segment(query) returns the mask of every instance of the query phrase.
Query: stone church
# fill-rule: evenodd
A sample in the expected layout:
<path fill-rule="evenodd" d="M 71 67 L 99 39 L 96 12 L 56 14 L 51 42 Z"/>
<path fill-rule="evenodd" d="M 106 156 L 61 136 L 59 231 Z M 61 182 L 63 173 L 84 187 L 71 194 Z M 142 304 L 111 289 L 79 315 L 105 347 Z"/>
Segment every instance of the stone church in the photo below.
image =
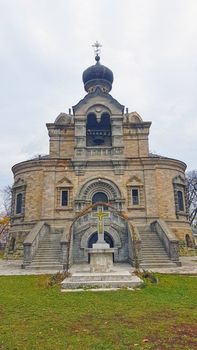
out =
<path fill-rule="evenodd" d="M 98 239 L 98 219 L 95 214 L 99 211 L 107 214 L 103 220 L 105 240 L 113 250 L 113 263 L 129 263 L 134 266 L 136 258 L 141 267 L 171 266 L 179 263 L 179 242 L 191 236 L 191 229 L 188 220 L 185 186 L 185 173 L 186 165 L 181 161 L 149 153 L 149 137 L 150 121 L 144 121 L 137 112 L 128 113 L 127 109 L 110 94 L 113 82 L 113 71 L 100 63 L 100 55 L 97 49 L 95 56 L 96 63 L 83 71 L 83 82 L 86 95 L 67 113 L 60 113 L 53 123 L 47 123 L 49 139 L 49 155 L 39 157 L 13 165 L 14 182 L 12 193 L 11 237 L 9 244 L 9 254 L 23 257 L 23 268 L 45 268 L 50 267 L 67 268 L 73 264 L 89 264 L 89 250 Z"/>

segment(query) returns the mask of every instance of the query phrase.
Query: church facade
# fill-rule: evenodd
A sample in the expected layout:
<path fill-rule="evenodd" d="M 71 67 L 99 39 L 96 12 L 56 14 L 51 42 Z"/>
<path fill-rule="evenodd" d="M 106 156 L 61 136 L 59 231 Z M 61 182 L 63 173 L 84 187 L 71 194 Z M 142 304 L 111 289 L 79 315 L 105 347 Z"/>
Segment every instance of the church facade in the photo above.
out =
<path fill-rule="evenodd" d="M 24 266 L 31 265 L 39 249 L 40 244 L 52 237 L 59 247 L 55 255 L 61 266 L 70 260 L 70 263 L 89 263 L 89 257 L 88 250 L 98 238 L 97 220 L 94 214 L 100 209 L 109 214 L 104 221 L 105 239 L 111 247 L 115 248 L 114 257 L 114 262 L 134 262 L 134 241 L 136 241 L 140 261 L 146 265 L 153 263 L 147 256 L 143 242 L 147 242 L 150 255 L 158 249 L 158 263 L 162 264 L 158 242 L 154 245 L 155 235 L 159 239 L 162 249 L 171 261 L 178 262 L 178 241 L 185 241 L 186 235 L 191 237 L 191 230 L 188 220 L 185 186 L 185 173 L 186 165 L 181 161 L 151 154 L 150 155 L 148 141 L 151 122 L 142 120 L 141 116 L 136 112 L 129 113 L 121 104 L 110 95 L 113 81 L 113 74 L 111 70 L 100 63 L 100 56 L 96 53 L 96 64 L 86 69 L 83 74 L 83 80 L 86 96 L 73 107 L 72 113 L 60 113 L 54 122 L 47 124 L 49 139 L 49 155 L 22 162 L 13 166 L 14 182 L 12 193 L 12 208 L 10 253 L 22 255 L 24 250 Z"/>

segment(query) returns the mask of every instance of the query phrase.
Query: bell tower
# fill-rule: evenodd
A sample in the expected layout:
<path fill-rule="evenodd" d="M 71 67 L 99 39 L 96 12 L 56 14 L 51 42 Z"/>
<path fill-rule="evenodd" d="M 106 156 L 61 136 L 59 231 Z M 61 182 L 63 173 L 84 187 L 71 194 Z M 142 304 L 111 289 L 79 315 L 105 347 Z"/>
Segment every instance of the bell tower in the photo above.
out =
<path fill-rule="evenodd" d="M 122 166 L 116 161 L 124 163 L 123 129 L 124 107 L 108 93 L 111 91 L 114 78 L 113 73 L 110 69 L 100 63 L 100 50 L 101 46 L 97 41 L 93 46 L 95 50 L 95 57 L 96 63 L 85 70 L 82 77 L 84 85 L 84 88 L 87 94 L 78 104 L 73 107 L 73 111 L 75 130 L 75 153 L 73 163 L 75 169 L 77 173 L 84 172 L 88 162 L 90 163 L 99 160 L 101 168 L 105 162 L 110 162 L 113 167 L 118 164 L 119 172 Z"/>

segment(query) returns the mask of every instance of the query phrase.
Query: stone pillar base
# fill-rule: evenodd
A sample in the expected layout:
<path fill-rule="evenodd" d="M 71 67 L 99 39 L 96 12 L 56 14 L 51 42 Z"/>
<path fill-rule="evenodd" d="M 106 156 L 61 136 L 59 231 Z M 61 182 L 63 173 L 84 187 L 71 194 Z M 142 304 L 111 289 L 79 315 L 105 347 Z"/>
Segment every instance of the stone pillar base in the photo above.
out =
<path fill-rule="evenodd" d="M 98 273 L 103 273 L 112 271 L 113 263 L 113 254 L 115 250 L 116 249 L 110 248 L 109 249 L 109 245 L 105 243 L 97 243 L 93 245 L 93 248 L 88 249 L 88 250 L 90 254 L 90 271 L 93 272 Z"/>

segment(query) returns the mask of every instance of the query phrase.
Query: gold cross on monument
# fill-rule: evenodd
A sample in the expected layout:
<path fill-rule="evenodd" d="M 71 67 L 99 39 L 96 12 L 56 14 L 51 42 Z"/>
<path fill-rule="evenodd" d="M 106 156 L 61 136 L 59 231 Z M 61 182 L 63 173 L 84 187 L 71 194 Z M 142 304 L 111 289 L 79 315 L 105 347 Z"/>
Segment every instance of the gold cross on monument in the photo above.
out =
<path fill-rule="evenodd" d="M 94 217 L 97 217 L 98 219 L 98 241 L 100 242 L 102 242 L 100 241 L 105 242 L 104 239 L 104 218 L 109 217 L 110 214 L 106 212 L 104 214 L 103 209 L 102 207 L 99 207 L 97 213 L 91 215 Z"/>

